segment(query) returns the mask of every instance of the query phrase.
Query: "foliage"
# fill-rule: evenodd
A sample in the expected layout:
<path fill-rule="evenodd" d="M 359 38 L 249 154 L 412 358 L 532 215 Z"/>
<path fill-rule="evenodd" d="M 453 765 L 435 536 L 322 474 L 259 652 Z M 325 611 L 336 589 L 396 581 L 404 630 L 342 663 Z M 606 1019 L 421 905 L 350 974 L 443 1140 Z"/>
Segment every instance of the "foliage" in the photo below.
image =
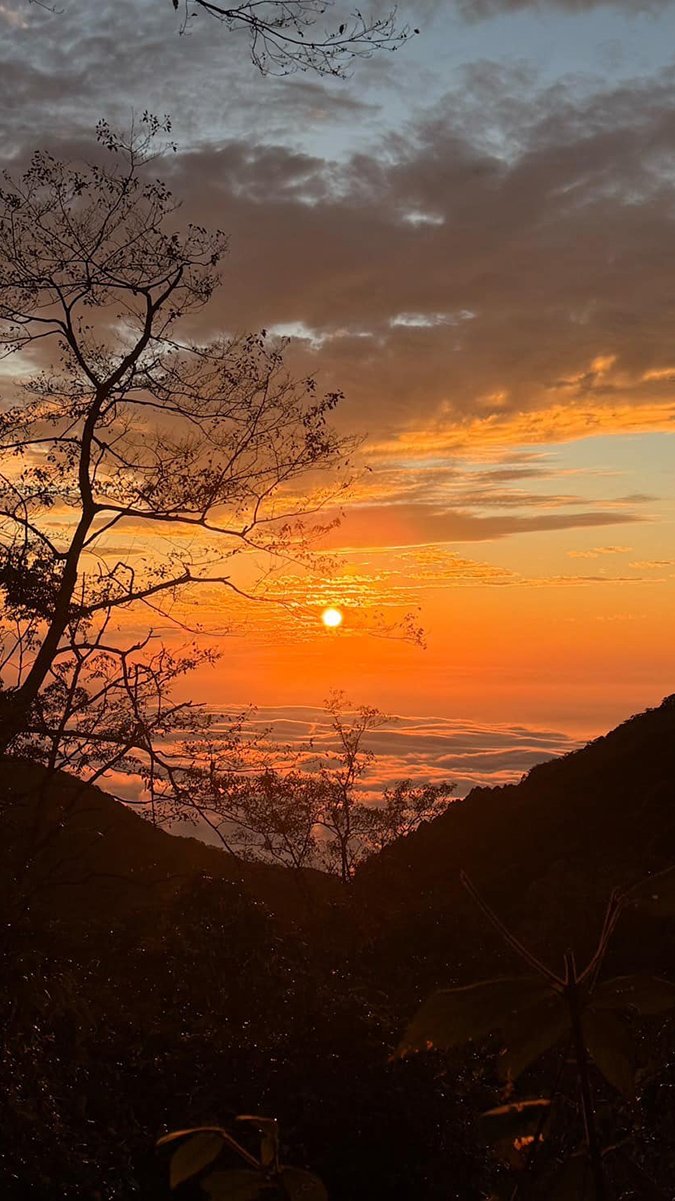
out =
<path fill-rule="evenodd" d="M 158 1140 L 157 1147 L 172 1147 L 169 1169 L 170 1183 L 172 1189 L 199 1175 L 202 1189 L 211 1201 L 272 1201 L 276 1198 L 286 1198 L 292 1201 L 327 1201 L 327 1193 L 320 1180 L 312 1173 L 282 1164 L 280 1158 L 279 1126 L 277 1120 L 255 1115 L 239 1115 L 236 1121 L 247 1124 L 259 1132 L 259 1151 L 256 1157 L 223 1127 L 201 1127 L 169 1133 Z M 224 1152 L 234 1153 L 235 1157 L 247 1164 L 247 1168 L 211 1169 Z"/>
<path fill-rule="evenodd" d="M 468 1198 L 475 1198 L 485 1156 L 473 1141 L 461 1084 L 442 1079 L 423 1062 L 387 1063 L 387 1051 L 400 1014 L 379 995 L 365 990 L 359 972 L 347 962 L 345 920 L 325 906 L 310 929 L 282 924 L 236 884 L 204 878 L 183 884 L 174 897 L 137 889 L 138 907 L 123 919 L 116 896 L 94 909 L 92 893 L 85 889 L 75 919 L 59 920 L 62 892 L 55 892 L 45 926 L 19 929 L 0 971 L 0 1006 L 13 1018 L 4 1025 L 4 1057 L 0 1063 L 0 1113 L 4 1134 L 0 1166 L 7 1201 L 51 1201 L 55 1179 L 64 1201 L 90 1201 L 98 1189 L 111 1201 L 137 1195 L 155 1201 L 166 1198 L 168 1171 L 150 1151 L 159 1131 L 219 1124 L 236 1133 L 236 1113 L 277 1113 L 284 1133 L 285 1159 L 294 1165 L 310 1164 L 325 1182 L 332 1201 L 383 1201 L 391 1195 L 443 1201 L 454 1178 L 466 1181 Z M 250 1167 L 225 1152 L 211 1171 Z M 195 1184 L 185 1183 L 175 1197 L 203 1196 Z M 161 833 L 146 826 L 148 838 L 163 841 Z M 247 1123 L 237 1139 L 248 1148 Z"/>
<path fill-rule="evenodd" d="M 312 743 L 302 752 L 289 752 L 293 765 L 285 770 L 267 763 L 262 770 L 251 769 L 251 760 L 234 761 L 231 746 L 225 756 L 203 744 L 193 743 L 190 754 L 198 761 L 210 757 L 211 767 L 207 775 L 198 768 L 186 774 L 183 792 L 172 812 L 187 817 L 196 812 L 207 823 L 227 849 L 242 857 L 269 860 L 297 869 L 319 867 L 348 884 L 362 861 L 444 811 L 454 790 L 454 784 L 418 785 L 409 780 L 400 781 L 377 797 L 366 796 L 360 790 L 375 754 L 367 745 L 368 735 L 390 720 L 377 709 L 366 705 L 351 710 L 342 694 L 337 693 L 326 702 L 334 743 L 316 752 Z M 256 748 L 257 757 L 265 753 L 265 746 Z M 279 757 L 279 748 L 273 748 L 274 757 Z"/>
<path fill-rule="evenodd" d="M 448 940 L 448 911 L 421 899 L 438 935 L 434 946 L 421 938 L 414 913 L 403 930 L 396 926 L 391 889 L 383 886 L 377 901 L 361 887 L 371 876 L 359 872 L 353 889 L 318 888 L 313 909 L 304 912 L 291 874 L 263 864 L 244 864 L 192 840 L 171 837 L 73 779 L 96 855 L 96 876 L 80 871 L 71 820 L 54 850 L 58 886 L 36 896 L 22 918 L 3 927 L 0 943 L 0 997 L 4 1051 L 0 1067 L 1 1173 L 7 1201 L 52 1201 L 55 1180 L 65 1201 L 91 1201 L 98 1190 L 110 1201 L 136 1196 L 162 1201 L 168 1180 L 151 1148 L 163 1131 L 217 1124 L 236 1134 L 236 1113 L 275 1114 L 284 1133 L 285 1161 L 316 1170 L 333 1201 L 483 1200 L 491 1190 L 510 1197 L 519 1178 L 518 1196 L 532 1184 L 547 1198 L 576 1182 L 575 1201 L 592 1196 L 579 1122 L 574 1064 L 564 1040 L 495 1094 L 494 1062 L 502 1066 L 500 1033 L 449 1051 L 387 1059 L 424 980 L 441 981 L 450 963 L 458 981 L 489 975 L 495 947 L 461 910 Z M 613 980 L 612 994 L 603 997 L 636 1037 L 638 1105 L 618 1092 L 590 1065 L 599 1140 L 622 1201 L 668 1196 L 675 1154 L 672 1108 L 674 1030 L 666 1012 L 642 1016 L 623 1006 L 626 994 L 639 998 L 640 1008 L 661 1008 L 671 993 L 667 986 L 647 1001 L 643 979 L 663 946 L 662 975 L 672 960 L 669 919 L 643 920 L 641 886 L 626 896 L 594 998 Z M 6 854 L 10 823 L 20 815 L 14 804 L 2 820 L 0 880 L 13 881 Z M 504 851 L 521 865 L 529 853 L 516 826 Z M 2 768 L 19 793 L 29 765 L 14 762 Z M 524 922 L 530 904 L 522 893 L 506 900 Z M 174 1196 L 202 1196 L 197 1183 L 185 1182 Z M 576 941 L 582 938 L 588 916 L 567 928 Z M 440 826 L 456 825 L 453 807 Z M 516 979 L 506 966 L 493 974 Z M 517 1108 L 530 1100 L 552 1104 Z M 510 1138 L 512 1121 L 522 1132 Z"/>
<path fill-rule="evenodd" d="M 471 1040 L 480 1043 L 492 1034 L 499 1038 L 498 1071 L 510 1094 L 516 1080 L 542 1056 L 562 1046 L 562 1062 L 550 1096 L 512 1102 L 482 1115 L 486 1137 L 502 1160 L 518 1170 L 531 1168 L 551 1127 L 551 1113 L 569 1051 L 573 1053 L 584 1129 L 584 1143 L 560 1170 L 545 1177 L 545 1196 L 555 1196 L 561 1201 L 587 1195 L 601 1201 L 609 1195 L 606 1162 L 615 1149 L 614 1140 L 605 1149 L 601 1147 L 591 1087 L 590 1064 L 614 1090 L 632 1102 L 635 1097 L 635 1041 L 629 1018 L 661 1015 L 675 1009 L 675 983 L 641 974 L 622 976 L 598 982 L 598 976 L 622 910 L 633 908 L 668 916 L 675 911 L 675 867 L 612 895 L 595 952 L 579 975 L 571 952 L 565 956 L 565 974 L 559 977 L 538 960 L 487 906 L 466 876 L 463 882 L 506 943 L 536 972 L 532 976 L 490 980 L 459 989 L 440 990 L 427 1000 L 407 1027 L 397 1052 L 401 1056 L 428 1049 L 453 1049 Z M 638 1165 L 628 1159 L 629 1167 L 639 1171 Z"/>

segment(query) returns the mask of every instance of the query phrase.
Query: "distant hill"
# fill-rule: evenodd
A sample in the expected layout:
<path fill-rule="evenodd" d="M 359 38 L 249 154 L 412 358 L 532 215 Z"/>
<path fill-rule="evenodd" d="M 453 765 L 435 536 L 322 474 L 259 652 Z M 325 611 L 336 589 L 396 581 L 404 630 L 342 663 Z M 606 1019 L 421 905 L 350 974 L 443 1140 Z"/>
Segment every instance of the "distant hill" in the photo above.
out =
<path fill-rule="evenodd" d="M 425 970 L 469 974 L 498 947 L 484 921 L 459 884 L 459 872 L 465 869 L 491 904 L 525 936 L 557 960 L 570 941 L 583 953 L 594 939 L 611 889 L 675 863 L 675 695 L 577 751 L 534 767 L 520 783 L 496 788 L 477 788 L 439 817 L 391 846 L 360 869 L 348 899 L 336 881 L 316 871 L 299 874 L 271 865 L 243 862 L 195 838 L 177 837 L 153 825 L 98 788 L 88 786 L 59 771 L 45 783 L 45 769 L 22 760 L 3 761 L 0 812 L 0 876 L 11 897 L 28 848 L 43 845 L 31 864 L 32 907 L 71 921 L 126 918 L 136 910 L 160 904 L 190 880 L 203 875 L 227 881 L 242 895 L 293 921 L 304 915 L 309 902 L 343 900 L 345 922 L 356 928 L 368 946 L 379 945 L 383 963 L 426 963 Z"/>
<path fill-rule="evenodd" d="M 533 768 L 520 783 L 496 788 L 477 788 L 439 817 L 398 842 L 363 867 L 356 883 L 360 906 L 369 911 L 385 956 L 409 946 L 418 965 L 426 960 L 431 970 L 460 976 L 498 951 L 498 943 L 459 883 L 459 871 L 465 870 L 492 905 L 556 964 L 567 944 L 585 952 L 597 935 L 606 900 L 612 889 L 675 863 L 675 696 L 668 696 L 660 706 L 633 717 L 581 749 Z"/>
<path fill-rule="evenodd" d="M 26 895 L 32 911 L 68 922 L 127 920 L 134 912 L 159 906 L 200 875 L 228 882 L 240 896 L 262 903 L 279 916 L 295 919 L 304 913 L 307 896 L 330 891 L 333 881 L 317 871 L 295 873 L 273 865 L 244 862 L 196 838 L 173 835 L 130 810 L 114 797 L 63 772 L 48 773 L 40 766 L 23 760 L 7 759 L 0 761 L 0 895 L 4 913 L 10 911 L 18 892 Z"/>

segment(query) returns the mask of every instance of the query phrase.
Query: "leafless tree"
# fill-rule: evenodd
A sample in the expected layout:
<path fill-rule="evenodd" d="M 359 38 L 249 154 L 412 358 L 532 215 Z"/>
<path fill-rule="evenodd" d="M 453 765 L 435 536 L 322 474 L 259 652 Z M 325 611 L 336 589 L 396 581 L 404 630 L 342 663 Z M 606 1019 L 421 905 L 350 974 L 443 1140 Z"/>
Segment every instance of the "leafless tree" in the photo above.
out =
<path fill-rule="evenodd" d="M 171 739 L 195 720 L 190 706 L 172 701 L 172 682 L 213 652 L 161 638 L 155 626 L 172 620 L 171 606 L 183 595 L 206 589 L 245 597 L 234 576 L 236 556 L 278 555 L 299 544 L 303 518 L 317 511 L 314 500 L 302 498 L 304 476 L 343 463 L 348 444 L 333 433 L 327 419 L 339 396 L 318 396 L 312 379 L 294 381 L 285 374 L 281 350 L 261 335 L 199 342 L 180 335 L 213 295 L 226 240 L 221 232 L 178 223 L 176 202 L 165 185 L 151 175 L 152 138 L 162 133 L 162 123 L 146 115 L 140 135 L 121 139 L 101 124 L 99 157 L 83 165 L 64 163 L 39 150 L 21 178 L 5 178 L 0 191 L 0 352 L 12 357 L 0 417 L 0 588 L 4 594 L 0 751 L 28 751 L 53 767 L 76 766 L 94 778 L 111 766 L 143 773 L 152 795 L 158 780 L 169 787 L 182 761 L 171 754 Z"/>

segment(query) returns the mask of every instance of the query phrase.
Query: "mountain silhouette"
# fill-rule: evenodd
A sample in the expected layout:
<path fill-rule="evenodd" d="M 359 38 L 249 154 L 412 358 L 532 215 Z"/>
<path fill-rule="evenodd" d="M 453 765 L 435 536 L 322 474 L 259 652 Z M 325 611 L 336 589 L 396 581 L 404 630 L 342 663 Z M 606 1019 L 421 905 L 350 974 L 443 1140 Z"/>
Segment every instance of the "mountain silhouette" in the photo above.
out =
<path fill-rule="evenodd" d="M 490 905 L 556 966 L 568 945 L 586 954 L 597 936 L 610 891 L 675 863 L 675 696 L 668 696 L 660 706 L 633 717 L 581 749 L 534 767 L 519 783 L 495 788 L 476 788 L 441 814 L 364 865 L 355 884 L 360 906 L 370 913 L 373 935 L 380 945 L 380 962 L 397 948 L 400 959 L 410 967 L 407 946 L 421 974 L 470 975 L 501 953 L 499 941 L 460 884 L 459 873 L 465 871 Z M 631 954 L 640 953 L 643 937 L 633 930 Z M 622 918 L 624 939 L 628 937 L 631 920 Z"/>
<path fill-rule="evenodd" d="M 24 760 L 6 759 L 2 761 L 3 787 L 0 809 L 0 901 L 5 912 L 12 912 L 12 901 L 21 893 L 35 917 L 57 918 L 64 923 L 115 922 L 129 919 L 134 913 L 160 908 L 201 877 L 225 882 L 238 897 L 262 904 L 278 916 L 296 920 L 315 893 L 330 893 L 333 881 L 317 871 L 292 872 L 276 865 L 242 861 L 195 837 L 179 836 L 157 826 L 96 786 L 91 786 L 62 771 L 48 772 L 41 766 Z"/>
<path fill-rule="evenodd" d="M 158 1132 L 195 1124 L 230 1123 L 242 1112 L 278 1116 L 291 1163 L 306 1164 L 323 1178 L 333 1201 L 463 1197 L 478 1201 L 492 1167 L 472 1117 L 494 1100 L 472 1052 L 465 1066 L 441 1070 L 434 1056 L 392 1061 L 391 1052 L 418 1005 L 433 988 L 524 971 L 459 882 L 463 869 L 505 922 L 556 969 L 569 946 L 581 962 L 596 940 L 610 890 L 672 865 L 675 859 L 675 701 L 674 697 L 568 756 L 537 766 L 517 785 L 475 791 L 367 863 L 349 888 L 326 876 L 236 860 L 217 848 L 158 829 L 102 790 L 22 760 L 3 760 L 0 799 L 0 1009 L 6 1017 L 0 1171 L 9 1201 L 52 1201 L 55 1180 L 65 1197 L 100 1198 L 102 1181 L 115 1182 L 116 1196 L 166 1197 L 166 1168 L 151 1151 Z M 609 975 L 642 972 L 673 978 L 672 921 L 636 915 L 622 915 L 605 969 Z M 666 1031 L 656 1062 L 663 1067 L 646 1098 L 646 1128 L 659 1151 L 663 1182 L 672 1180 L 671 1043 Z"/>
<path fill-rule="evenodd" d="M 396 942 L 402 964 L 412 952 L 416 961 L 472 963 L 474 948 L 491 948 L 491 933 L 460 885 L 459 872 L 466 871 L 487 901 L 544 951 L 560 956 L 568 940 L 587 950 L 596 934 L 610 891 L 670 865 L 675 859 L 675 695 L 638 715 L 579 750 L 534 767 L 518 784 L 475 789 L 437 818 L 372 858 L 360 869 L 347 897 L 337 882 L 314 870 L 299 874 L 275 865 L 243 862 L 195 838 L 177 836 L 155 826 L 106 793 L 59 771 L 48 776 L 40 766 L 16 759 L 4 761 L 4 802 L 0 816 L 0 871 L 11 896 L 20 873 L 32 872 L 31 908 L 59 914 L 66 922 L 104 914 L 105 921 L 163 903 L 192 879 L 203 876 L 226 881 L 239 893 L 295 921 L 309 901 L 336 904 L 369 944 Z"/>

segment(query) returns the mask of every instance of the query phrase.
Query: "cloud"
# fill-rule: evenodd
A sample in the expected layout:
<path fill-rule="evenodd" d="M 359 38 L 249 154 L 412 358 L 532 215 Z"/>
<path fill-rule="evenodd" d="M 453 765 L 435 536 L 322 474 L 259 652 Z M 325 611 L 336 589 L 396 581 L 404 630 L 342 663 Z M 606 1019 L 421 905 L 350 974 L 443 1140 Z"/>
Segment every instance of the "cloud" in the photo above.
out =
<path fill-rule="evenodd" d="M 0 22 L 5 24 L 12 28 L 26 28 L 28 23 L 25 10 L 11 3 L 0 3 Z"/>
<path fill-rule="evenodd" d="M 373 120 L 370 144 L 349 155 L 332 154 L 329 136 L 322 154 L 289 145 L 289 133 L 375 115 L 365 90 L 339 90 L 313 80 L 248 82 L 250 67 L 207 22 L 182 40 L 160 5 L 122 0 L 91 8 L 75 0 L 58 19 L 29 7 L 30 29 L 8 28 L 0 81 L 6 153 L 23 155 L 40 127 L 42 137 L 69 154 L 86 150 L 83 129 L 96 111 L 125 120 L 132 102 L 174 110 L 181 150 L 163 164 L 184 204 L 184 216 L 228 229 L 232 241 L 221 293 L 192 328 L 196 336 L 264 327 L 299 334 L 288 355 L 293 369 L 317 373 L 321 386 L 343 388 L 347 398 L 337 419 L 352 431 L 373 433 L 367 452 L 374 473 L 334 544 L 370 546 L 374 529 L 391 545 L 493 539 L 529 531 L 608 526 L 641 519 L 646 497 L 588 498 L 553 481 L 546 491 L 515 485 L 546 478 L 536 463 L 503 466 L 512 476 L 452 476 L 455 461 L 515 448 L 616 433 L 675 429 L 675 398 L 671 354 L 675 228 L 672 204 L 672 155 L 675 148 L 675 68 L 613 87 L 576 79 L 544 86 L 528 66 L 473 63 L 441 101 L 411 114 L 394 132 L 381 132 Z M 227 68 L 227 100 L 212 98 Z M 39 38 L 39 30 L 56 29 L 59 38 Z"/>
<path fill-rule="evenodd" d="M 404 546 L 427 542 L 449 543 L 460 542 L 489 541 L 520 533 L 584 528 L 635 522 L 641 519 L 638 514 L 629 510 L 615 512 L 600 510 L 563 514 L 536 513 L 528 516 L 479 516 L 459 511 L 434 512 L 428 506 L 411 504 L 378 506 L 374 505 L 349 509 L 343 524 L 326 538 L 327 547 L 363 547 L 377 545 Z"/>
<path fill-rule="evenodd" d="M 598 7 L 611 7 L 625 11 L 632 15 L 640 13 L 656 13 L 668 5 L 672 0 L 456 0 L 457 9 L 464 19 L 474 22 L 522 10 L 547 8 L 570 13 L 582 13 Z"/>
<path fill-rule="evenodd" d="M 377 114 L 377 106 L 348 88 L 331 88 L 316 78 L 260 79 L 249 61 L 247 32 L 243 29 L 229 33 L 205 14 L 190 22 L 184 36 L 179 36 L 183 15 L 154 0 L 102 0 L 94 6 L 87 0 L 72 0 L 53 9 L 24 0 L 4 0 L 0 8 L 3 37 L 0 46 L 0 99 L 3 133 L 2 156 L 10 157 L 39 139 L 78 139 L 90 134 L 99 116 L 126 127 L 133 112 L 170 112 L 178 140 L 184 144 L 217 142 L 240 135 L 245 142 L 252 128 L 265 129 L 265 137 L 287 141 L 297 129 L 329 131 L 337 122 L 360 121 Z"/>
<path fill-rule="evenodd" d="M 675 567 L 675 560 L 671 559 L 655 559 L 650 560 L 641 560 L 630 562 L 629 567 L 636 570 L 648 570 L 648 571 L 661 569 L 665 567 Z"/>
<path fill-rule="evenodd" d="M 218 218 L 232 233 L 228 294 L 213 315 L 228 327 L 293 326 L 310 332 L 290 353 L 293 361 L 346 391 L 345 420 L 363 430 L 376 430 L 382 452 L 416 455 L 453 452 L 470 446 L 560 441 L 612 432 L 673 428 L 675 405 L 668 362 L 673 313 L 670 283 L 675 262 L 675 234 L 668 187 L 668 164 L 675 145 L 675 74 L 666 71 L 652 85 L 638 84 L 588 96 L 561 85 L 540 91 L 527 75 L 477 69 L 467 73 L 466 93 L 456 93 L 396 136 L 341 165 L 274 147 L 235 144 L 188 154 L 176 162 L 176 186 L 200 190 L 199 218 Z M 483 145 L 486 128 L 499 131 L 500 153 Z M 437 213 L 437 224 L 410 223 L 413 212 Z"/>
<path fill-rule="evenodd" d="M 455 795 L 462 798 L 474 787 L 498 786 L 517 781 L 536 764 L 577 749 L 579 742 L 565 733 L 518 725 L 479 723 L 467 720 L 434 716 L 408 716 L 392 715 L 381 728 L 369 732 L 363 746 L 374 753 L 374 758 L 356 787 L 365 799 L 378 797 L 387 788 L 406 778 L 418 785 L 452 782 L 456 785 Z M 280 767 L 301 764 L 309 771 L 320 756 L 336 750 L 336 740 L 324 709 L 311 706 L 261 706 L 254 710 L 244 725 L 249 738 L 263 741 L 263 752 L 255 751 L 261 763 L 270 762 Z M 137 787 L 121 774 L 109 773 L 105 785 L 126 799 L 136 800 Z M 227 740 L 228 715 L 238 717 L 238 710 L 212 711 L 210 735 L 217 744 L 220 733 Z"/>
<path fill-rule="evenodd" d="M 516 725 L 487 724 L 435 716 L 393 716 L 384 726 L 369 733 L 366 743 L 376 756 L 362 783 L 363 792 L 374 794 L 408 777 L 417 783 L 455 781 L 458 796 L 464 796 L 473 786 L 491 786 L 515 781 L 537 763 L 577 748 L 579 742 L 560 732 Z M 335 738 L 324 710 L 310 706 L 280 707 L 257 708 L 249 726 L 251 733 L 269 730 L 273 759 L 275 743 L 279 758 L 283 757 L 284 747 L 299 752 L 311 739 L 312 747 L 304 757 L 307 763 L 324 751 L 334 749 Z M 218 736 L 217 721 L 213 733 Z"/>
<path fill-rule="evenodd" d="M 93 111 L 127 118 L 130 99 L 163 79 L 162 107 L 176 108 L 179 142 L 194 145 L 165 164 L 185 202 L 185 215 L 223 226 L 232 235 L 223 291 L 205 319 L 208 330 L 282 327 L 309 331 L 290 357 L 347 393 L 345 420 L 380 437 L 420 443 L 423 436 L 444 450 L 465 443 L 556 441 L 612 431 L 672 428 L 675 411 L 669 356 L 673 309 L 670 283 L 675 265 L 675 234 L 669 188 L 671 155 L 675 146 L 675 71 L 593 92 L 578 80 L 542 87 L 530 70 L 475 63 L 445 99 L 343 162 L 283 145 L 284 126 L 310 121 L 318 105 L 335 121 L 365 102 L 356 93 L 327 92 L 323 84 L 293 80 L 281 92 L 272 80 L 248 94 L 242 73 L 234 69 L 223 122 L 216 119 L 211 90 L 225 42 L 178 38 L 158 6 L 139 5 L 136 38 L 121 37 L 132 13 L 128 3 L 104 9 L 104 19 L 70 7 L 59 25 L 61 52 L 40 50 L 34 30 L 12 30 L 0 83 L 5 92 L 6 145 L 31 144 L 35 128 L 74 149 Z M 118 87 L 122 43 L 128 92 L 121 99 Z M 242 112 L 247 120 L 246 137 L 236 135 Z"/>
<path fill-rule="evenodd" d="M 631 546 L 602 546 L 592 548 L 585 550 L 569 550 L 567 553 L 568 557 L 586 559 L 596 559 L 604 556 L 630 553 L 633 549 Z"/>

